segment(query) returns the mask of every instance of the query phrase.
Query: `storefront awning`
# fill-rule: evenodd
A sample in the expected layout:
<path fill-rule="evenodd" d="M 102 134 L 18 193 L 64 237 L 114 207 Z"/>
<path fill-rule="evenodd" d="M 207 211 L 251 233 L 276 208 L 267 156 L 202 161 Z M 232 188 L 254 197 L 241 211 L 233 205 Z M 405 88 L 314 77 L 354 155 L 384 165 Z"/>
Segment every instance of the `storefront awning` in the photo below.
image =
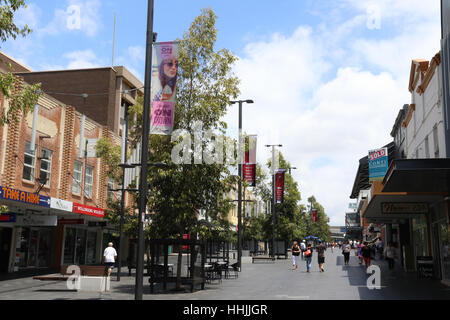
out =
<path fill-rule="evenodd" d="M 368 223 L 393 223 L 416 216 L 428 213 L 431 205 L 443 200 L 442 195 L 436 194 L 413 194 L 404 192 L 392 193 L 385 193 L 381 182 L 375 181 L 371 189 L 371 196 L 369 201 L 364 206 L 362 210 L 362 216 Z"/>
<path fill-rule="evenodd" d="M 430 193 L 434 192 L 439 193 L 446 193 L 450 191 L 450 159 L 399 159 L 393 161 L 383 181 L 384 187 L 383 192 L 425 192 Z"/>

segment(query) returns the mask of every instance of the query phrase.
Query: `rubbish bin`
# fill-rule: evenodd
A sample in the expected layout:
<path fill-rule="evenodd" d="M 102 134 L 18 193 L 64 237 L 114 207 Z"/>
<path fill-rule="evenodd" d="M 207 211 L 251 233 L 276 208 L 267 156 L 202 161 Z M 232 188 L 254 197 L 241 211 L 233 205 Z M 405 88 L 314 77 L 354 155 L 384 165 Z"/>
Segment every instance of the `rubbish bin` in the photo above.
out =
<path fill-rule="evenodd" d="M 168 254 L 171 254 L 172 252 L 172 245 L 169 245 L 168 248 Z"/>

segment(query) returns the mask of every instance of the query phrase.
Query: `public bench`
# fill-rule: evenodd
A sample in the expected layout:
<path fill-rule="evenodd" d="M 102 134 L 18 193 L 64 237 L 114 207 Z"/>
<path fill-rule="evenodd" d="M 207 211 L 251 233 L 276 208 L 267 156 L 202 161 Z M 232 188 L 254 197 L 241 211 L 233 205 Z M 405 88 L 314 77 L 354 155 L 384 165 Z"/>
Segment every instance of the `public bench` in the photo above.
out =
<path fill-rule="evenodd" d="M 80 269 L 80 276 L 90 276 L 94 277 L 105 276 L 105 266 L 103 265 L 82 265 L 77 267 L 81 268 Z M 67 273 L 67 268 L 70 266 L 61 266 L 60 271 L 61 275 L 41 276 L 37 276 L 33 277 L 34 280 L 47 281 L 67 281 L 72 274 Z"/>
<path fill-rule="evenodd" d="M 254 263 L 256 261 L 273 261 L 273 262 L 275 261 L 275 257 L 265 256 L 253 256 L 252 259 L 252 263 Z"/>

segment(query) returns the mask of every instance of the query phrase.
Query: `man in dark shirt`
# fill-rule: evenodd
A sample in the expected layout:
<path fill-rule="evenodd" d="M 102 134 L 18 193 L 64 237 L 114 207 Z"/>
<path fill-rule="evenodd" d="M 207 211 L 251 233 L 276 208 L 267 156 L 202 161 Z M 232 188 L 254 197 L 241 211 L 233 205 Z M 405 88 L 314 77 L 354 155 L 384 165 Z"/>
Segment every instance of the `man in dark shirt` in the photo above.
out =
<path fill-rule="evenodd" d="M 326 247 L 324 246 L 320 240 L 319 240 L 317 248 L 316 246 L 316 250 L 318 253 L 318 261 L 320 272 L 324 272 L 323 266 L 324 266 L 325 261 L 325 257 L 324 252 L 326 251 Z"/>

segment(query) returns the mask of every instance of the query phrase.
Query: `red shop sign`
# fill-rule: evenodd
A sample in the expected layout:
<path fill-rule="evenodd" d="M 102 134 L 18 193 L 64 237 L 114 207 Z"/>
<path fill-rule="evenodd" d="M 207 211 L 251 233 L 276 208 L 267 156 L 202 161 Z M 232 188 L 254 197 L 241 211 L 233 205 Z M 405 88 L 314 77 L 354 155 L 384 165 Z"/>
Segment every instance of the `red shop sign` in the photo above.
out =
<path fill-rule="evenodd" d="M 73 212 L 86 215 L 92 216 L 100 218 L 103 218 L 105 214 L 105 210 L 98 208 L 87 206 L 81 204 L 75 203 L 73 203 Z"/>

